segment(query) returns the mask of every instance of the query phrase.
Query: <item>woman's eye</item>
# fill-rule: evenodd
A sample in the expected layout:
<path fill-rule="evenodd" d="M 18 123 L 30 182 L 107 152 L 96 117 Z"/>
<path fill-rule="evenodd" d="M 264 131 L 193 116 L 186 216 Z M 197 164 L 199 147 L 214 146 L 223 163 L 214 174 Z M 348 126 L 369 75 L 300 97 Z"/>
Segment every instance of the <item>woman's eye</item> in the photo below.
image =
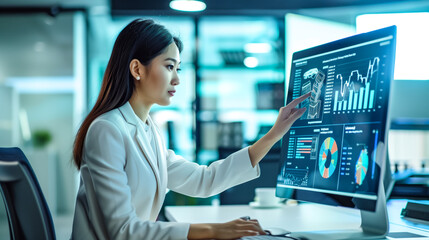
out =
<path fill-rule="evenodd" d="M 179 73 L 183 70 L 181 68 L 177 68 L 176 72 L 177 71 Z"/>
<path fill-rule="evenodd" d="M 174 69 L 174 65 L 169 65 L 167 67 L 169 70 L 173 70 Z"/>

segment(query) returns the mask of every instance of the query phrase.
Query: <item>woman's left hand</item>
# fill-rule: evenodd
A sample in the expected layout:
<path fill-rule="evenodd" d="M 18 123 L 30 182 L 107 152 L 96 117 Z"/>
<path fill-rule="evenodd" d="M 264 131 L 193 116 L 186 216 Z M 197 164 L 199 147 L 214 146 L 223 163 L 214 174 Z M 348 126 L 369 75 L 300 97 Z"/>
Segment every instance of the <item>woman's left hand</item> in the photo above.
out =
<path fill-rule="evenodd" d="M 295 99 L 287 105 L 281 108 L 280 108 L 278 116 L 276 121 L 274 125 L 270 130 L 268 134 L 269 134 L 277 141 L 281 139 L 287 132 L 295 121 L 301 117 L 305 112 L 307 108 L 296 108 L 301 102 L 308 98 L 311 94 L 312 93 L 308 93 L 306 94 L 301 96 Z"/>

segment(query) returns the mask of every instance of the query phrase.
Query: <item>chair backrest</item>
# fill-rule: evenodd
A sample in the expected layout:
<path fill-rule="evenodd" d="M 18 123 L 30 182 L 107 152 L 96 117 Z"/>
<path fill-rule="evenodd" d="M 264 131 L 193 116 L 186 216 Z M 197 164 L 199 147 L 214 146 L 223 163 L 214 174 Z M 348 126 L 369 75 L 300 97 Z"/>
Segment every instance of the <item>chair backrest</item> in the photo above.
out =
<path fill-rule="evenodd" d="M 52 217 L 45 199 L 33 170 L 24 153 L 18 148 L 0 148 L 0 180 L 1 190 L 8 218 L 10 234 L 12 239 L 18 240 L 23 239 L 42 239 L 50 240 L 56 238 L 54 225 L 52 219 Z"/>

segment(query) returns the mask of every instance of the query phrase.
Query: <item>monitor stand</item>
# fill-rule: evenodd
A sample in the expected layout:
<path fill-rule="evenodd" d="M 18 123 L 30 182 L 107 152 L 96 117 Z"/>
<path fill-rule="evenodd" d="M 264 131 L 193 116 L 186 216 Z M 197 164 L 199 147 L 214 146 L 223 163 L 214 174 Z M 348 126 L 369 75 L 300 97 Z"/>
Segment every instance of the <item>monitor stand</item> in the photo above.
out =
<path fill-rule="evenodd" d="M 305 237 L 301 239 L 307 239 L 311 240 L 316 239 L 332 240 L 359 239 L 378 239 L 383 238 L 389 233 L 389 225 L 384 184 L 383 178 L 380 182 L 378 193 L 378 198 L 376 204 L 376 211 L 374 212 L 360 210 L 361 220 L 361 224 L 360 228 L 352 229 L 324 230 L 305 232 L 300 232 L 292 233 L 291 236 L 298 237 Z M 380 142 L 377 148 L 377 160 L 376 162 L 384 168 L 381 174 L 391 174 L 390 165 L 386 158 L 385 164 L 381 161 L 384 148 L 384 143 Z M 388 166 L 389 170 L 385 171 Z M 387 182 L 391 181 L 390 177 Z"/>

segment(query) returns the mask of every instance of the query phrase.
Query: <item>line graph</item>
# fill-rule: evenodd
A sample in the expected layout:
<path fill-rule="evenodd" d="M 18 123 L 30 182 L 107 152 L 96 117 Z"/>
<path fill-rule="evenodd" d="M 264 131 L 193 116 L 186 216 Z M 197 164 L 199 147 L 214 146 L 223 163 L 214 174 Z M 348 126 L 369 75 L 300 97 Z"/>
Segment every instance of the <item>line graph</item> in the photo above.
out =
<path fill-rule="evenodd" d="M 284 168 L 282 173 L 284 181 L 284 184 L 296 186 L 304 186 L 302 187 L 308 186 L 309 180 L 309 171 L 310 170 L 306 169 L 285 168 Z"/>
<path fill-rule="evenodd" d="M 343 73 L 337 73 L 335 76 L 335 81 L 340 83 L 340 87 L 339 91 L 335 91 L 334 100 L 333 111 L 343 111 L 372 109 L 374 108 L 375 90 L 371 83 L 376 83 L 378 78 L 380 60 L 377 56 L 369 60 L 364 60 L 357 63 L 348 63 L 354 68 L 361 67 L 360 70 L 366 66 L 366 73 L 357 69 L 349 69 L 351 68 L 344 69 Z"/>
<path fill-rule="evenodd" d="M 344 97 L 345 91 L 346 88 L 351 89 L 349 88 L 353 88 L 353 84 L 355 84 L 351 81 L 355 78 L 353 77 L 356 76 L 356 81 L 361 83 L 362 84 L 367 85 L 372 79 L 374 75 L 374 73 L 378 73 L 380 59 L 376 56 L 371 63 L 370 59 L 367 72 L 365 77 L 359 73 L 359 70 L 352 70 L 347 80 L 344 82 L 342 74 L 337 74 L 336 79 L 340 79 L 341 81 L 341 88 L 340 93 L 341 91 L 341 96 Z"/>

